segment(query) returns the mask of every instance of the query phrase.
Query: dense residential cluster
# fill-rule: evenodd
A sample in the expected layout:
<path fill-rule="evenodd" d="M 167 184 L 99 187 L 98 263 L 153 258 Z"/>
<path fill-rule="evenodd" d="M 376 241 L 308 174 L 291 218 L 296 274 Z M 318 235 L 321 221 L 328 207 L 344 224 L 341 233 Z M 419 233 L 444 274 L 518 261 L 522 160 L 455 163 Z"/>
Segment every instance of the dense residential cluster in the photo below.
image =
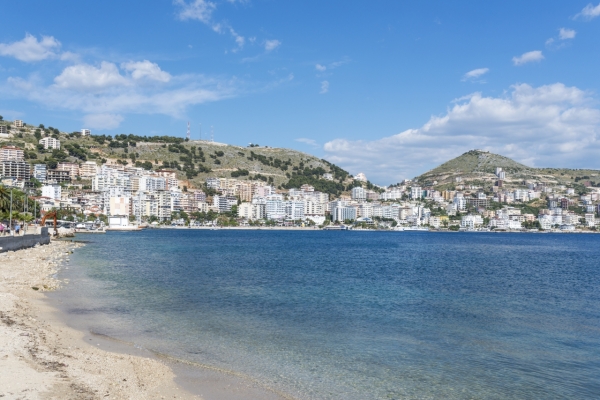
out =
<path fill-rule="evenodd" d="M 600 205 L 600 190 L 589 176 L 576 177 L 572 185 L 524 180 L 509 179 L 508 172 L 499 167 L 489 173 L 494 179 L 485 183 L 453 176 L 453 184 L 436 185 L 435 180 L 422 187 L 420 182 L 408 180 L 385 188 L 371 184 L 363 173 L 353 177 L 318 169 L 292 169 L 308 172 L 310 184 L 302 182 L 294 170 L 287 185 L 274 186 L 273 180 L 257 174 L 253 179 L 246 170 L 231 171 L 231 178 L 208 177 L 202 187 L 192 188 L 189 182 L 178 180 L 177 169 L 146 167 L 106 159 L 91 161 L 84 158 L 74 162 L 60 161 L 36 163 L 37 157 L 29 150 L 6 144 L 0 150 L 0 171 L 3 186 L 16 187 L 35 195 L 42 211 L 59 209 L 85 220 L 110 216 L 110 222 L 122 226 L 145 223 L 187 225 L 297 226 L 348 227 L 355 229 L 394 229 L 505 230 L 596 230 Z M 41 126 L 34 130 L 39 150 L 56 152 L 62 146 L 56 129 L 48 128 L 54 135 L 38 136 Z M 77 154 L 77 144 L 66 144 L 70 154 Z M 82 129 L 78 136 L 91 136 L 90 130 Z M 0 125 L 0 135 L 7 135 L 6 125 Z M 23 122 L 16 120 L 11 127 L 23 127 Z M 263 157 L 252 153 L 250 158 Z"/>

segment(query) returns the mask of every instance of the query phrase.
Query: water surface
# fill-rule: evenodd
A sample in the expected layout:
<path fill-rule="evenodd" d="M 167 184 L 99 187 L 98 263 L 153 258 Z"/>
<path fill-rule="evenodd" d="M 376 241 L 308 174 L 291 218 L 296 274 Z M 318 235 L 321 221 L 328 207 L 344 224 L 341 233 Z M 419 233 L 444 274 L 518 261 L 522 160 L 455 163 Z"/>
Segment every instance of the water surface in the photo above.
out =
<path fill-rule="evenodd" d="M 54 296 L 60 299 L 73 322 L 92 330 L 183 359 L 235 371 L 301 399 L 419 399 L 600 398 L 600 235 L 386 232 L 146 230 L 141 232 L 111 232 L 105 235 L 80 235 L 88 244 L 74 253 L 69 268 L 60 274 L 72 282 Z"/>

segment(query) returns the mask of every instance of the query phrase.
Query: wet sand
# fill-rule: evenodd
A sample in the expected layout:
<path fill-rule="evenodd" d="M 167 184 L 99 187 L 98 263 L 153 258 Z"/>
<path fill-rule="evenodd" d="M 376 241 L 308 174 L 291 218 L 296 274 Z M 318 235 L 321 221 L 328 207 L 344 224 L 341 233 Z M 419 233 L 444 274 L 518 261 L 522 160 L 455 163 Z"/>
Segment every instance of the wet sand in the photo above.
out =
<path fill-rule="evenodd" d="M 139 349 L 130 344 L 89 332 L 79 331 L 68 326 L 65 315 L 49 304 L 44 292 L 55 290 L 69 283 L 56 280 L 53 276 L 68 258 L 71 251 L 76 251 L 82 244 L 54 240 L 51 244 L 14 252 L 0 253 L 0 372 L 0 398 L 5 399 L 213 399 L 252 399 L 277 400 L 290 397 L 279 395 L 248 380 L 210 367 L 194 366 L 143 349 Z"/>

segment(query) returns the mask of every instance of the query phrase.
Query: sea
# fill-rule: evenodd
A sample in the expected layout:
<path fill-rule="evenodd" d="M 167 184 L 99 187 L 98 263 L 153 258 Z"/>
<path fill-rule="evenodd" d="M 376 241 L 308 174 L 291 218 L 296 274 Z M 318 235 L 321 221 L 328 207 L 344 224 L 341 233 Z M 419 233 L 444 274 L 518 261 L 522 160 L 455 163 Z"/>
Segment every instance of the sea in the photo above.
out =
<path fill-rule="evenodd" d="M 576 234 L 240 230 L 149 229 L 137 232 L 78 235 L 87 245 L 77 249 L 57 276 L 70 282 L 52 296 L 59 301 L 69 320 L 96 333 L 135 344 L 139 348 L 236 374 L 298 399 L 600 399 L 600 235 Z"/>

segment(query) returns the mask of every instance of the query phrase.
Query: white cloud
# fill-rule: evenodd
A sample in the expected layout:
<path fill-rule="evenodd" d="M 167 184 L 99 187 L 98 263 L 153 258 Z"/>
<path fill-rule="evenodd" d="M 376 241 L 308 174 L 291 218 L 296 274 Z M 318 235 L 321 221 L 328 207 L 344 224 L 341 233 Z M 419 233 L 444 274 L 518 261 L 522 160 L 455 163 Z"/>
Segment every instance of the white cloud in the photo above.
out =
<path fill-rule="evenodd" d="M 121 86 L 128 85 L 128 80 L 121 75 L 116 65 L 108 62 L 102 62 L 100 68 L 87 64 L 81 64 L 70 66 L 64 69 L 62 73 L 54 79 L 55 85 L 62 89 L 68 89 L 84 91 L 93 90 L 100 90 L 115 86 Z"/>
<path fill-rule="evenodd" d="M 42 40 L 40 41 L 35 37 L 28 33 L 23 40 L 11 43 L 0 43 L 0 55 L 13 57 L 21 61 L 28 62 L 32 62 L 44 60 L 50 58 L 58 56 L 56 52 L 62 44 L 52 36 L 42 36 Z"/>
<path fill-rule="evenodd" d="M 518 57 L 514 56 L 512 60 L 514 65 L 517 66 L 532 62 L 538 62 L 544 59 L 544 57 L 542 53 L 542 51 L 536 50 L 537 51 L 533 51 L 527 52 Z"/>
<path fill-rule="evenodd" d="M 464 75 L 462 81 L 464 81 L 476 79 L 489 72 L 489 68 L 478 68 L 480 69 L 475 69 L 470 71 L 465 74 Z"/>
<path fill-rule="evenodd" d="M 230 34 L 234 37 L 235 41 L 238 46 L 238 48 L 243 48 L 243 47 L 245 43 L 245 38 L 237 33 L 233 28 L 230 28 Z"/>
<path fill-rule="evenodd" d="M 228 31 L 235 41 L 238 47 L 232 51 L 236 52 L 244 46 L 245 42 L 245 38 L 237 33 L 227 22 L 215 22 L 213 19 L 213 12 L 217 9 L 217 5 L 215 3 L 205 0 L 192 0 L 188 2 L 185 0 L 173 0 L 173 4 L 179 8 L 177 16 L 180 20 L 196 20 L 201 22 L 210 27 L 216 33 L 222 34 Z M 236 1 L 231 1 L 229 2 L 233 3 Z M 246 1 L 238 1 L 242 3 Z"/>
<path fill-rule="evenodd" d="M 210 24 L 213 12 L 216 8 L 215 4 L 211 2 L 203 0 L 193 0 L 188 3 L 184 0 L 174 0 L 172 3 L 180 7 L 178 18 L 182 20 L 197 20 L 206 24 Z"/>
<path fill-rule="evenodd" d="M 565 28 L 560 28 L 559 33 L 559 38 L 562 40 L 570 39 L 574 39 L 576 35 L 576 31 L 574 30 L 569 29 Z"/>
<path fill-rule="evenodd" d="M 83 121 L 84 125 L 90 129 L 107 130 L 114 129 L 118 127 L 123 120 L 123 116 L 116 114 L 89 114 L 84 116 Z"/>
<path fill-rule="evenodd" d="M 240 85 L 235 79 L 209 78 L 202 75 L 186 75 L 172 76 L 161 70 L 157 65 L 147 61 L 125 63 L 122 67 L 132 73 L 123 76 L 115 64 L 103 61 L 99 67 L 86 64 L 80 64 L 67 67 L 54 80 L 54 84 L 46 85 L 35 75 L 28 80 L 17 77 L 9 77 L 4 85 L 0 85 L 0 91 L 6 98 L 25 99 L 39 104 L 50 109 L 70 110 L 85 114 L 103 114 L 124 115 L 128 113 L 149 114 L 161 114 L 179 118 L 183 117 L 188 107 L 233 97 L 240 93 Z M 158 85 L 148 85 L 149 81 L 161 83 Z"/>
<path fill-rule="evenodd" d="M 316 70 L 320 72 L 323 72 L 327 70 L 327 67 L 323 65 L 319 64 L 316 64 L 315 67 Z"/>
<path fill-rule="evenodd" d="M 121 67 L 125 70 L 131 73 L 131 77 L 136 80 L 144 79 L 168 83 L 171 79 L 171 75 L 164 71 L 162 71 L 158 65 L 147 60 L 139 62 L 133 62 L 133 61 L 121 64 Z"/>
<path fill-rule="evenodd" d="M 555 38 L 549 38 L 545 43 L 546 46 L 549 46 L 553 44 L 555 40 L 553 39 Z"/>
<path fill-rule="evenodd" d="M 557 83 L 535 88 L 525 84 L 514 85 L 503 97 L 485 97 L 479 93 L 472 94 L 457 102 L 442 116 L 434 116 L 420 128 L 407 130 L 396 135 L 376 140 L 356 140 L 336 139 L 325 144 L 326 158 L 354 173 L 362 171 L 379 183 L 393 183 L 405 178 L 411 178 L 471 149 L 484 149 L 510 157 L 531 166 L 567 167 L 576 168 L 600 168 L 597 155 L 600 150 L 600 110 L 593 107 L 594 101 L 585 91 Z"/>
<path fill-rule="evenodd" d="M 318 146 L 317 142 L 313 139 L 305 138 L 296 138 L 295 141 L 309 145 L 314 147 L 318 147 Z"/>
<path fill-rule="evenodd" d="M 266 53 L 271 51 L 274 50 L 281 45 L 281 41 L 277 40 L 266 40 L 264 45 Z"/>
<path fill-rule="evenodd" d="M 329 89 L 329 82 L 327 81 L 322 81 L 321 84 L 320 94 L 324 94 L 328 93 Z"/>
<path fill-rule="evenodd" d="M 600 16 L 600 3 L 596 6 L 590 3 L 585 7 L 583 9 L 580 13 L 575 16 L 575 18 L 581 17 L 585 19 L 590 20 L 599 16 Z"/>

